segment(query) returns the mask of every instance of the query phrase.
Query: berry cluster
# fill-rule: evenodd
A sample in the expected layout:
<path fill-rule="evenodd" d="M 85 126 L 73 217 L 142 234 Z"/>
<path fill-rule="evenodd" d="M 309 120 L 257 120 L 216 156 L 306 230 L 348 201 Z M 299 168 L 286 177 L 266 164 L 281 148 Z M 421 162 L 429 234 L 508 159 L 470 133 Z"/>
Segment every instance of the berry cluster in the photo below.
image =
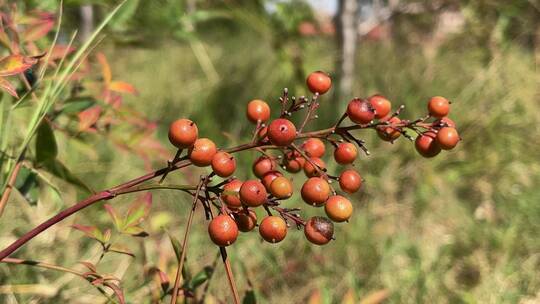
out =
<path fill-rule="evenodd" d="M 331 88 L 331 78 L 323 72 L 314 72 L 307 77 L 307 86 L 314 95 L 311 99 L 290 97 L 286 88 L 280 98 L 281 110 L 279 118 L 271 120 L 271 107 L 264 101 L 256 99 L 249 102 L 246 111 L 247 119 L 256 125 L 252 141 L 241 148 L 219 150 L 211 139 L 198 137 L 198 129 L 195 123 L 188 119 L 180 119 L 170 124 L 169 139 L 179 150 L 170 166 L 182 159 L 189 159 L 193 165 L 201 167 L 211 166 L 213 172 L 201 180 L 197 192 L 190 194 L 202 201 L 209 221 L 208 232 L 212 241 L 218 246 L 225 247 L 235 242 L 240 231 L 249 232 L 258 227 L 259 233 L 264 240 L 271 243 L 281 242 L 286 236 L 291 223 L 303 229 L 307 240 L 318 245 L 327 244 L 334 236 L 334 222 L 347 222 L 353 213 L 353 205 L 349 199 L 337 193 L 332 184 L 337 182 L 341 191 L 348 194 L 356 193 L 362 187 L 363 179 L 355 169 L 347 167 L 337 176 L 329 175 L 323 157 L 327 151 L 327 144 L 332 145 L 334 161 L 341 165 L 352 165 L 359 155 L 358 148 L 369 155 L 364 141 L 356 138 L 351 131 L 359 129 L 374 129 L 382 140 L 392 142 L 401 136 L 414 140 L 405 130 L 411 130 L 417 133 L 415 148 L 423 157 L 433 157 L 442 151 L 454 148 L 460 140 L 453 121 L 447 117 L 451 103 L 443 97 L 432 97 L 428 103 L 428 116 L 415 120 L 403 120 L 398 117 L 404 106 L 392 113 L 391 101 L 380 95 L 374 95 L 368 98 L 355 98 L 350 101 L 341 119 L 331 128 L 309 132 L 303 132 L 305 124 L 318 117 L 314 114 L 319 106 L 319 97 Z M 299 214 L 300 208 L 281 208 L 281 202 L 293 196 L 294 188 L 292 181 L 284 172 L 293 174 L 304 171 L 306 178 L 299 192 L 305 204 L 316 207 L 323 207 L 327 217 L 316 216 L 304 221 Z M 236 169 L 236 162 L 231 153 L 249 149 L 257 150 L 262 155 L 253 162 L 252 171 L 257 178 L 243 181 L 232 176 Z M 303 110 L 307 113 L 301 123 L 296 125 L 288 119 L 294 113 Z M 267 214 L 259 223 L 255 208 L 264 208 Z M 209 185 L 212 176 L 218 176 L 226 179 L 215 185 Z M 219 215 L 213 217 L 212 206 L 218 208 Z M 349 126 L 340 126 L 348 118 L 353 124 Z M 180 158 L 183 148 L 188 150 L 187 156 Z M 302 144 L 298 145 L 294 142 L 301 140 Z"/>

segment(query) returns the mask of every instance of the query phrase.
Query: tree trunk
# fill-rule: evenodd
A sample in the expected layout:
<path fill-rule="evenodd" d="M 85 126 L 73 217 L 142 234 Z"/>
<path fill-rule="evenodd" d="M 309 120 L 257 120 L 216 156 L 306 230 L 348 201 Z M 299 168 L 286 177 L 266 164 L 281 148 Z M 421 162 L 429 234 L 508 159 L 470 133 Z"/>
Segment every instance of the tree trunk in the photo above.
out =
<path fill-rule="evenodd" d="M 355 57 L 357 48 L 358 34 L 357 36 L 358 4 L 358 0 L 339 0 L 338 11 L 336 17 L 337 43 L 338 41 L 339 54 L 337 60 L 336 78 L 337 82 L 337 87 L 335 93 L 335 100 L 340 102 L 342 98 L 351 98 L 355 67 Z"/>

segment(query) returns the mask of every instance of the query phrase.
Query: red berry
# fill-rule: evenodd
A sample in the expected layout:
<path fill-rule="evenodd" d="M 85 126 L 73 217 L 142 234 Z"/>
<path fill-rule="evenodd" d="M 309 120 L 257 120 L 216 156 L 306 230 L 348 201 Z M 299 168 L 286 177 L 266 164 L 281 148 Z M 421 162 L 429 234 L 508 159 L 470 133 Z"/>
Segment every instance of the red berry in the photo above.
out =
<path fill-rule="evenodd" d="M 247 110 L 246 114 L 248 119 L 252 122 L 254 123 L 267 121 L 270 117 L 270 108 L 267 103 L 261 100 L 256 99 L 251 101 L 250 101 L 247 106 Z"/>
<path fill-rule="evenodd" d="M 212 159 L 211 165 L 213 170 L 215 174 L 221 177 L 227 177 L 231 175 L 235 172 L 236 168 L 236 162 L 233 156 L 226 152 L 217 152 Z"/>
<path fill-rule="evenodd" d="M 293 142 L 296 137 L 296 128 L 294 124 L 290 121 L 286 119 L 280 118 L 271 122 L 268 128 L 268 137 L 271 143 L 277 146 L 288 146 Z"/>
<path fill-rule="evenodd" d="M 341 189 L 345 192 L 349 193 L 353 193 L 357 192 L 360 188 L 362 184 L 362 179 L 359 173 L 353 169 L 349 169 L 342 172 L 339 177 L 339 184 Z"/>
<path fill-rule="evenodd" d="M 450 110 L 450 104 L 448 100 L 446 98 L 438 96 L 435 96 L 430 99 L 428 103 L 428 110 L 430 115 L 437 118 L 442 118 L 448 115 Z"/>
<path fill-rule="evenodd" d="M 436 132 L 430 131 L 426 131 L 417 137 L 415 141 L 415 147 L 419 154 L 427 158 L 433 157 L 437 155 L 441 152 L 441 148 L 436 140 L 437 136 Z"/>
<path fill-rule="evenodd" d="M 194 165 L 202 167 L 210 165 L 214 156 L 217 152 L 217 148 L 213 141 L 207 138 L 200 138 L 195 141 L 194 145 L 190 148 L 189 153 L 189 157 L 191 161 Z"/>
<path fill-rule="evenodd" d="M 368 101 L 357 98 L 350 100 L 347 109 L 347 114 L 352 121 L 358 124 L 366 124 L 372 121 L 375 117 L 375 113 L 371 105 Z"/>
<path fill-rule="evenodd" d="M 378 119 L 382 118 L 386 116 L 390 113 L 391 109 L 391 102 L 383 96 L 379 95 L 374 95 L 369 98 L 369 101 L 372 107 L 375 111 L 375 118 L 379 118 Z"/>
<path fill-rule="evenodd" d="M 286 154 L 285 162 L 285 168 L 288 172 L 295 173 L 296 173 L 302 170 L 305 163 L 305 159 L 302 157 L 296 152 L 290 152 Z"/>
<path fill-rule="evenodd" d="M 246 210 L 242 210 L 234 214 L 234 217 L 239 230 L 243 232 L 248 232 L 254 229 L 257 223 L 257 217 L 255 212 L 250 209 L 248 209 L 246 213 Z"/>
<path fill-rule="evenodd" d="M 340 143 L 334 151 L 334 157 L 337 163 L 342 164 L 350 164 L 354 162 L 357 157 L 358 154 L 356 146 L 354 144 L 347 142 L 343 142 L 345 143 Z"/>
<path fill-rule="evenodd" d="M 342 196 L 338 195 L 334 195 L 329 197 L 325 205 L 325 211 L 328 217 L 332 220 L 336 222 L 340 222 L 347 221 L 351 216 L 353 211 L 353 207 L 351 202 L 346 198 Z"/>
<path fill-rule="evenodd" d="M 377 129 L 377 133 L 380 138 L 386 141 L 392 142 L 393 141 L 397 139 L 401 134 L 400 130 L 402 129 L 390 126 L 379 126 Z M 402 121 L 397 117 L 392 117 L 389 119 L 382 119 L 382 121 L 387 121 L 392 125 L 396 125 L 400 123 Z"/>
<path fill-rule="evenodd" d="M 306 83 L 310 91 L 315 94 L 315 93 L 319 93 L 321 95 L 327 92 L 331 87 L 331 78 L 326 73 L 319 71 L 315 71 L 317 72 L 312 72 L 307 78 Z"/>
<path fill-rule="evenodd" d="M 460 139 L 459 135 L 456 129 L 451 127 L 444 127 L 439 130 L 437 134 L 437 138 L 436 138 L 439 145 L 442 149 L 447 150 L 453 149 L 458 143 Z"/>
<path fill-rule="evenodd" d="M 307 161 L 305 161 L 303 169 L 307 177 L 310 177 L 319 176 L 320 174 L 316 167 L 313 166 L 312 163 L 318 166 L 320 170 L 324 170 L 326 168 L 326 164 L 325 163 L 322 159 L 314 157 L 315 158 L 310 158 L 311 162 Z"/>
<path fill-rule="evenodd" d="M 169 139 L 172 144 L 180 149 L 189 147 L 193 145 L 197 139 L 198 135 L 198 129 L 195 123 L 188 119 L 179 119 L 170 124 L 168 135 Z"/>
<path fill-rule="evenodd" d="M 257 177 L 261 178 L 268 172 L 277 170 L 277 165 L 274 160 L 266 156 L 262 156 L 255 160 L 252 167 L 253 172 Z"/>
<path fill-rule="evenodd" d="M 259 232 L 263 239 L 268 242 L 273 243 L 277 243 L 281 241 L 286 237 L 287 233 L 287 226 L 285 221 L 281 217 L 275 216 L 266 216 L 261 222 L 259 226 Z"/>
<path fill-rule="evenodd" d="M 273 181 L 278 177 L 284 176 L 283 175 L 281 172 L 277 171 L 269 171 L 271 172 L 267 172 L 261 179 L 261 181 L 265 187 L 267 191 L 270 191 L 270 186 Z"/>
<path fill-rule="evenodd" d="M 321 157 L 324 155 L 325 151 L 325 147 L 324 142 L 317 138 L 309 138 L 303 143 L 302 147 L 306 154 L 311 157 Z"/>
<path fill-rule="evenodd" d="M 325 245 L 332 240 L 334 232 L 334 226 L 332 222 L 324 217 L 316 216 L 309 219 L 306 224 L 304 228 L 304 233 L 307 239 L 312 243 L 318 245 Z"/>
<path fill-rule="evenodd" d="M 245 205 L 252 207 L 256 207 L 262 205 L 266 201 L 267 197 L 267 192 L 263 184 L 257 180 L 248 180 L 243 183 L 239 191 L 240 199 Z"/>
<path fill-rule="evenodd" d="M 231 181 L 224 185 L 223 189 L 224 191 L 221 195 L 222 199 L 229 208 L 234 209 L 240 208 L 242 205 L 239 195 L 239 192 L 243 182 L 237 179 L 235 179 Z"/>
<path fill-rule="evenodd" d="M 318 207 L 322 206 L 328 198 L 330 194 L 330 188 L 328 182 L 322 178 L 318 177 L 312 177 L 307 180 L 303 185 L 301 189 L 301 194 L 302 198 L 307 204 L 312 205 Z"/>
<path fill-rule="evenodd" d="M 208 232 L 212 241 L 217 245 L 221 247 L 229 246 L 236 241 L 238 234 L 238 228 L 236 223 L 230 216 L 226 215 L 219 215 L 210 221 L 208 228 Z"/>
<path fill-rule="evenodd" d="M 272 182 L 270 186 L 270 191 L 273 196 L 279 199 L 286 199 L 292 196 L 293 190 L 293 186 L 290 180 L 285 177 L 281 176 L 276 178 Z"/>

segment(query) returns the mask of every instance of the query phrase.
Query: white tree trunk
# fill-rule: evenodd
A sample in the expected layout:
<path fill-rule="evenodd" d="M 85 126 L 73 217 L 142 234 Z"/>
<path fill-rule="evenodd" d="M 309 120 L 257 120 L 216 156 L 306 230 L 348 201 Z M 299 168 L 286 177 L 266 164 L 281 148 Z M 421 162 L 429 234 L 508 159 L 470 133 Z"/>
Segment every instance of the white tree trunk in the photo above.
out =
<path fill-rule="evenodd" d="M 358 36 L 357 32 L 358 16 L 358 0 L 339 0 L 338 12 L 336 18 L 338 45 L 340 52 L 337 62 L 337 73 L 338 87 L 336 91 L 336 96 L 337 100 L 344 98 L 348 98 L 352 97 L 352 90 L 354 78 L 355 66 L 355 56 L 357 48 Z"/>

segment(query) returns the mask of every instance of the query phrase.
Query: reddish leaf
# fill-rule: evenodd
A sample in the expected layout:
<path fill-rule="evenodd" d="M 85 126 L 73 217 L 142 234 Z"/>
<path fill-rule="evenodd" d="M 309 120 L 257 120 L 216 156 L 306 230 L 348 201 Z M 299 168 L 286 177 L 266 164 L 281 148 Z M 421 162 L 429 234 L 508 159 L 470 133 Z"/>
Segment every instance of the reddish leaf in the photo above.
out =
<path fill-rule="evenodd" d="M 14 75 L 21 73 L 25 71 L 37 63 L 38 60 L 34 58 L 28 57 L 18 54 L 7 56 L 1 59 L 0 60 L 0 77 Z"/>
<path fill-rule="evenodd" d="M 97 231 L 99 231 L 97 227 L 93 226 L 89 226 L 77 224 L 73 224 L 71 227 L 82 232 L 86 235 L 91 238 L 96 238 L 95 234 L 96 234 Z M 101 232 L 98 233 L 101 234 Z"/>
<path fill-rule="evenodd" d="M 100 64 L 102 69 L 102 74 L 104 81 L 107 86 L 111 83 L 112 77 L 111 69 L 105 56 L 103 53 L 98 53 L 96 56 L 96 57 Z"/>
<path fill-rule="evenodd" d="M 143 198 L 138 200 L 131 205 L 126 215 L 124 222 L 124 227 L 126 228 L 130 226 L 134 226 L 139 224 L 148 216 L 152 203 L 151 196 L 145 195 Z"/>
<path fill-rule="evenodd" d="M 0 89 L 4 90 L 5 91 L 9 94 L 16 98 L 18 98 L 18 95 L 15 88 L 9 81 L 5 79 L 0 77 Z"/>
<path fill-rule="evenodd" d="M 94 106 L 83 111 L 78 114 L 79 122 L 79 131 L 81 132 L 88 131 L 98 120 L 100 116 L 101 112 L 101 107 L 99 106 Z"/>
<path fill-rule="evenodd" d="M 35 41 L 44 37 L 53 29 L 54 25 L 54 20 L 42 20 L 44 21 L 29 26 L 26 28 L 22 34 L 22 37 L 24 41 Z"/>
<path fill-rule="evenodd" d="M 159 278 L 159 282 L 161 283 L 161 290 L 162 288 L 164 292 L 168 290 L 169 288 L 170 283 L 169 278 L 166 273 L 156 268 L 157 273 Z"/>
<path fill-rule="evenodd" d="M 126 93 L 134 95 L 138 95 L 138 91 L 136 90 L 134 86 L 126 82 L 120 81 L 113 81 L 109 84 L 108 88 L 112 91 L 120 93 Z"/>
<path fill-rule="evenodd" d="M 120 217 L 116 211 L 111 205 L 107 204 L 105 204 L 104 207 L 107 211 L 112 219 L 115 226 L 118 230 L 121 230 L 123 226 L 123 221 Z"/>

